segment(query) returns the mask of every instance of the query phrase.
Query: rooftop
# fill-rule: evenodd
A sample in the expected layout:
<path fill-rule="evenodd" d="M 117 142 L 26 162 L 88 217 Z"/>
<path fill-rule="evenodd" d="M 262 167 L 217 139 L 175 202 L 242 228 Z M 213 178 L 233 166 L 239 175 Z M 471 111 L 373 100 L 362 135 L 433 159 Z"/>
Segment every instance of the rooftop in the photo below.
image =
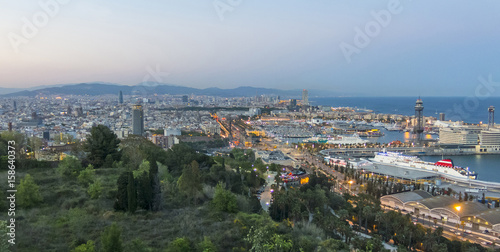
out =
<path fill-rule="evenodd" d="M 409 202 L 422 200 L 427 198 L 431 198 L 432 196 L 431 194 L 425 191 L 420 190 L 416 190 L 416 191 L 405 192 L 383 196 L 382 198 L 387 198 L 392 197 L 402 202 L 400 203 L 405 203 Z"/>
<path fill-rule="evenodd" d="M 371 165 L 363 166 L 364 171 L 372 172 L 378 174 L 391 176 L 392 177 L 405 179 L 410 180 L 428 179 L 438 176 L 434 173 L 425 171 L 421 171 L 392 166 L 378 164 L 376 165 Z"/>

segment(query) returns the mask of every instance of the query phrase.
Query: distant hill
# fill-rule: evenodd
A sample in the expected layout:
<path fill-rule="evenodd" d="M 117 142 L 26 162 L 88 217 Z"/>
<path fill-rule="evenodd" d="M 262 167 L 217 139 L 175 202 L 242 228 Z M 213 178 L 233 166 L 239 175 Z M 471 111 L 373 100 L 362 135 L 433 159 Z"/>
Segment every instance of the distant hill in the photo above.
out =
<path fill-rule="evenodd" d="M 11 93 L 18 92 L 22 91 L 24 89 L 18 88 L 6 88 L 0 87 L 0 95 L 7 94 Z"/>
<path fill-rule="evenodd" d="M 25 90 L 2 95 L 5 97 L 26 96 L 31 97 L 38 95 L 86 95 L 93 96 L 97 95 L 116 94 L 122 91 L 124 95 L 144 95 L 153 94 L 188 95 L 192 94 L 197 95 L 205 95 L 227 97 L 249 97 L 257 95 L 273 95 L 280 96 L 284 98 L 296 98 L 300 99 L 302 94 L 302 90 L 286 90 L 263 88 L 249 87 L 247 86 L 230 89 L 213 88 L 200 89 L 188 87 L 178 86 L 168 84 L 148 83 L 143 83 L 133 86 L 103 83 L 82 83 L 42 88 L 35 90 Z M 317 96 L 322 97 L 333 96 L 332 92 L 317 90 L 309 90 L 309 97 Z"/>

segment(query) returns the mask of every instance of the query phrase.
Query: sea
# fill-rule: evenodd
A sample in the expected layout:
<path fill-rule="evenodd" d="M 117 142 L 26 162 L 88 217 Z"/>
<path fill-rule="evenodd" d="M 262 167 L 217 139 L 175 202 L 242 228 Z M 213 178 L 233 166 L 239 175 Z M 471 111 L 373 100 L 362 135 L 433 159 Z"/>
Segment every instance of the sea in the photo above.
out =
<path fill-rule="evenodd" d="M 481 122 L 488 123 L 488 106 L 494 106 L 500 109 L 500 97 L 479 98 L 472 96 L 470 97 L 419 97 L 422 99 L 424 108 L 424 116 L 432 116 L 438 118 L 440 113 L 445 113 L 445 120 L 460 121 L 477 124 Z M 398 114 L 411 116 L 415 114 L 414 108 L 417 97 L 334 97 L 332 98 L 310 98 L 311 105 L 317 106 L 348 107 L 373 110 L 374 113 L 394 114 Z"/>
<path fill-rule="evenodd" d="M 432 116 L 438 119 L 440 113 L 445 113 L 445 120 L 460 121 L 471 124 L 488 123 L 488 107 L 493 106 L 500 109 L 500 97 L 477 97 L 472 95 L 467 97 L 420 97 L 423 101 L 424 110 L 423 112 L 424 116 Z M 310 98 L 310 104 L 316 106 L 347 107 L 372 110 L 374 113 L 395 114 L 410 116 L 415 114 L 414 110 L 415 102 L 419 97 L 333 97 L 331 98 Z M 487 181 L 500 182 L 500 155 L 468 155 L 466 156 L 459 156 L 443 157 L 453 159 L 455 165 L 466 167 L 478 173 L 478 179 Z M 371 142 L 387 143 L 396 140 L 403 142 L 408 141 L 410 137 L 408 133 L 384 130 L 385 135 L 378 138 L 366 138 Z M 442 156 L 423 156 L 421 159 L 434 162 L 440 160 Z M 425 138 L 434 138 L 438 136 L 426 135 Z"/>

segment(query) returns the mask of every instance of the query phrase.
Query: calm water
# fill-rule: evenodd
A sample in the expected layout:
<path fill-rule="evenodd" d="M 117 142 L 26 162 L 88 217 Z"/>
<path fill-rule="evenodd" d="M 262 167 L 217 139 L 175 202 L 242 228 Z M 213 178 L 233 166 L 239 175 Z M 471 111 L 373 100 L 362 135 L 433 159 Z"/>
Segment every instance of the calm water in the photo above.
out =
<path fill-rule="evenodd" d="M 446 120 L 461 121 L 469 123 L 478 123 L 480 122 L 487 123 L 488 119 L 488 107 L 492 105 L 500 109 L 500 97 L 493 97 L 484 99 L 480 99 L 473 97 L 421 97 L 424 105 L 424 116 L 432 116 L 438 118 L 440 113 L 445 113 Z M 372 110 L 376 113 L 410 115 L 414 115 L 414 108 L 417 97 L 335 97 L 333 98 L 310 98 L 311 104 L 316 105 L 339 107 L 349 107 L 364 108 Z"/>
<path fill-rule="evenodd" d="M 474 97 L 421 97 L 424 105 L 424 116 L 432 116 L 438 118 L 439 113 L 445 113 L 446 120 L 461 121 L 468 123 L 487 123 L 488 119 L 488 115 L 487 108 L 492 105 L 500 109 L 500 97 L 494 97 L 480 100 Z M 312 104 L 317 105 L 340 107 L 353 107 L 370 109 L 377 113 L 410 115 L 414 115 L 414 108 L 416 97 L 340 97 L 336 98 L 311 98 Z M 500 155 L 471 155 L 467 156 L 453 156 L 444 158 L 451 158 L 457 166 L 468 167 L 478 173 L 478 179 L 488 181 L 500 182 Z M 394 140 L 398 140 L 404 142 L 409 140 L 408 133 L 395 132 L 384 131 L 386 135 L 379 138 L 367 138 L 371 142 L 387 143 Z M 427 161 L 436 161 L 441 160 L 441 156 L 426 156 L 421 158 Z"/>
<path fill-rule="evenodd" d="M 408 132 L 392 131 L 388 131 L 384 129 L 380 129 L 384 134 L 384 136 L 378 137 L 370 137 L 364 138 L 363 136 L 363 139 L 365 139 L 372 143 L 389 143 L 397 140 L 403 142 L 411 142 L 412 140 L 413 135 Z M 433 139 L 437 137 L 437 135 L 435 136 L 428 134 L 424 136 L 427 139 Z"/>

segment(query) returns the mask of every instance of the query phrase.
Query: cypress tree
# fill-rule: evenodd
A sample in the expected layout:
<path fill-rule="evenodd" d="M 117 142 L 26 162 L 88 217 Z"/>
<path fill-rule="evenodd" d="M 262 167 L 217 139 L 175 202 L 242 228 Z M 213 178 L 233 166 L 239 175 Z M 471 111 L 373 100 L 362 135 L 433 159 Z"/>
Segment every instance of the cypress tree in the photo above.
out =
<path fill-rule="evenodd" d="M 137 191 L 134 179 L 133 174 L 132 172 L 127 172 L 128 174 L 128 183 L 127 187 L 128 203 L 128 211 L 132 213 L 133 213 L 136 211 L 137 207 Z"/>
<path fill-rule="evenodd" d="M 126 211 L 128 208 L 128 175 L 126 172 L 122 172 L 124 173 L 121 173 L 117 181 L 117 186 L 118 188 L 117 193 L 117 197 L 114 205 L 114 209 L 118 211 Z"/>
<path fill-rule="evenodd" d="M 157 160 L 153 158 L 150 162 L 150 169 L 149 176 L 151 191 L 151 204 L 150 209 L 154 211 L 158 211 L 160 209 L 161 203 L 161 190 L 158 172 L 158 166 L 156 161 Z"/>
<path fill-rule="evenodd" d="M 146 210 L 150 210 L 152 205 L 152 190 L 150 178 L 149 173 L 148 173 L 144 171 L 137 179 L 138 180 L 137 193 L 137 198 L 138 206 Z"/>

